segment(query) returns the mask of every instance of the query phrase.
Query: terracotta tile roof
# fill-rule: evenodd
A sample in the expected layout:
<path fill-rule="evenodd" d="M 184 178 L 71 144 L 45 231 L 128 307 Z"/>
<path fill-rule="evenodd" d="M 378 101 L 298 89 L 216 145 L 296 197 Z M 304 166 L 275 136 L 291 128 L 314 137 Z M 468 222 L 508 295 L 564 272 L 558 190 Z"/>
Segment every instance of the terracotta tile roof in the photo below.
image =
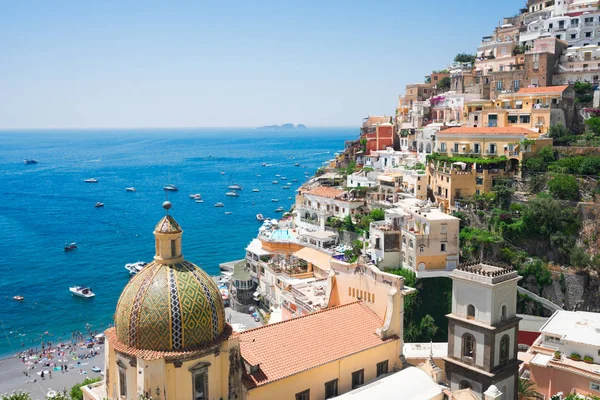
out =
<path fill-rule="evenodd" d="M 466 135 L 524 135 L 532 134 L 533 131 L 525 128 L 515 127 L 456 127 L 454 128 L 446 129 L 439 132 L 435 135 L 459 134 Z"/>
<path fill-rule="evenodd" d="M 569 86 L 570 85 L 563 85 L 559 86 L 536 87 L 530 88 L 523 88 L 519 89 L 518 94 L 526 94 L 549 93 L 561 93 L 566 90 Z"/>
<path fill-rule="evenodd" d="M 209 350 L 223 341 L 228 339 L 231 337 L 236 335 L 229 324 L 226 324 L 223 332 L 216 340 L 202 345 L 193 349 L 182 351 L 159 351 L 139 349 L 133 348 L 118 340 L 116 333 L 116 329 L 113 327 L 106 330 L 105 335 L 111 346 L 117 351 L 134 357 L 138 357 L 145 360 L 154 360 L 164 358 L 193 358 Z"/>
<path fill-rule="evenodd" d="M 251 365 L 260 365 L 259 372 L 245 376 L 245 386 L 250 388 L 267 384 L 272 382 L 386 343 L 397 340 L 397 335 L 384 340 L 374 332 L 384 324 L 377 315 L 361 302 L 354 302 L 348 304 L 312 313 L 301 317 L 246 331 L 239 334 L 241 357 Z M 315 339 L 307 343 L 307 338 Z"/>
<path fill-rule="evenodd" d="M 335 198 L 339 196 L 344 193 L 342 190 L 334 189 L 335 188 L 325 187 L 321 186 L 311 190 L 305 194 L 309 194 L 317 196 L 331 198 Z"/>

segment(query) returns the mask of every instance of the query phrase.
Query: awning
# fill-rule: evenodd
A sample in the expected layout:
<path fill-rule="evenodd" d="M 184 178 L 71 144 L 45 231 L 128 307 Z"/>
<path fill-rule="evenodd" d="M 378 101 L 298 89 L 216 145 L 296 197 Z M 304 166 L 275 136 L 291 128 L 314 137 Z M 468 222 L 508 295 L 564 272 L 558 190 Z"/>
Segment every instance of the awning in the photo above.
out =
<path fill-rule="evenodd" d="M 322 270 L 330 270 L 330 263 L 331 255 L 308 247 L 306 247 L 292 254 L 298 258 L 306 261 L 312 264 Z"/>
<path fill-rule="evenodd" d="M 381 181 L 387 182 L 391 182 L 390 183 L 394 182 L 395 177 L 394 176 L 386 175 L 379 175 L 377 179 Z"/>
<path fill-rule="evenodd" d="M 517 105 L 522 105 L 523 103 L 523 101 L 522 100 L 518 100 L 514 103 Z"/>

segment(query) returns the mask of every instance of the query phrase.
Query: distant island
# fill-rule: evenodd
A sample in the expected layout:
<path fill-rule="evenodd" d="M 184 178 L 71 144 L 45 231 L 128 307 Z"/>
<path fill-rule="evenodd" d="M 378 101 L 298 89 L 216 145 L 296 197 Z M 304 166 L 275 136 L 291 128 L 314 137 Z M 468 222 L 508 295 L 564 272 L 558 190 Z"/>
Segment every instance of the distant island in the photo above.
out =
<path fill-rule="evenodd" d="M 272 125 L 262 126 L 255 129 L 269 129 L 273 130 L 278 129 L 284 129 L 288 130 L 295 129 L 307 129 L 306 125 L 301 124 L 295 125 L 291 123 L 285 123 L 287 124 L 279 125 Z"/>

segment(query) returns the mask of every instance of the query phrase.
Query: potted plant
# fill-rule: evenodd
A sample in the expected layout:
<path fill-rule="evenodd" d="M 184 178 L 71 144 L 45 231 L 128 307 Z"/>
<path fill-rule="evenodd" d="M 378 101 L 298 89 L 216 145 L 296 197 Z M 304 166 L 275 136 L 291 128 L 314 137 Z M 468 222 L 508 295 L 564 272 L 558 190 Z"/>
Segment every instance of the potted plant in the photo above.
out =
<path fill-rule="evenodd" d="M 585 363 L 592 364 L 594 361 L 593 357 L 585 355 L 583 359 Z"/>
<path fill-rule="evenodd" d="M 554 359 L 556 360 L 560 360 L 561 358 L 562 353 L 558 350 L 557 349 L 554 353 Z"/>
<path fill-rule="evenodd" d="M 581 360 L 581 356 L 577 353 L 571 353 L 569 358 L 570 358 L 575 361 L 579 361 Z"/>

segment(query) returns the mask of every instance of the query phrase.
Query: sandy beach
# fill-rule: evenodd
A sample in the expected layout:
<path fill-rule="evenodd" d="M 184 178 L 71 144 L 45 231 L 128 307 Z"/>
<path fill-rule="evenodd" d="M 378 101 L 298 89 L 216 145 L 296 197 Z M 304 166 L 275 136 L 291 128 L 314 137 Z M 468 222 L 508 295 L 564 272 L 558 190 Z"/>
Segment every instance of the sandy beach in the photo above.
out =
<path fill-rule="evenodd" d="M 64 347 L 60 349 L 53 345 L 47 355 L 53 358 L 43 361 L 44 357 L 40 357 L 41 349 L 36 354 L 38 358 L 24 360 L 16 356 L 0 360 L 0 394 L 9 393 L 13 391 L 20 390 L 29 392 L 34 400 L 44 400 L 49 390 L 70 390 L 72 386 L 88 378 L 101 378 L 104 370 L 104 344 L 94 343 L 90 349 L 85 340 L 77 340 L 75 344 L 70 343 L 68 348 Z M 251 315 L 240 313 L 235 311 L 229 307 L 226 307 L 226 316 L 229 322 L 249 329 L 262 325 L 255 321 Z M 67 365 L 67 372 L 60 370 L 60 365 Z M 92 367 L 98 367 L 102 373 L 92 371 Z M 57 367 L 44 366 L 49 363 L 55 363 Z M 44 370 L 44 378 L 39 374 Z M 63 350 L 65 356 L 59 355 Z M 52 371 L 51 377 L 47 372 Z"/>

